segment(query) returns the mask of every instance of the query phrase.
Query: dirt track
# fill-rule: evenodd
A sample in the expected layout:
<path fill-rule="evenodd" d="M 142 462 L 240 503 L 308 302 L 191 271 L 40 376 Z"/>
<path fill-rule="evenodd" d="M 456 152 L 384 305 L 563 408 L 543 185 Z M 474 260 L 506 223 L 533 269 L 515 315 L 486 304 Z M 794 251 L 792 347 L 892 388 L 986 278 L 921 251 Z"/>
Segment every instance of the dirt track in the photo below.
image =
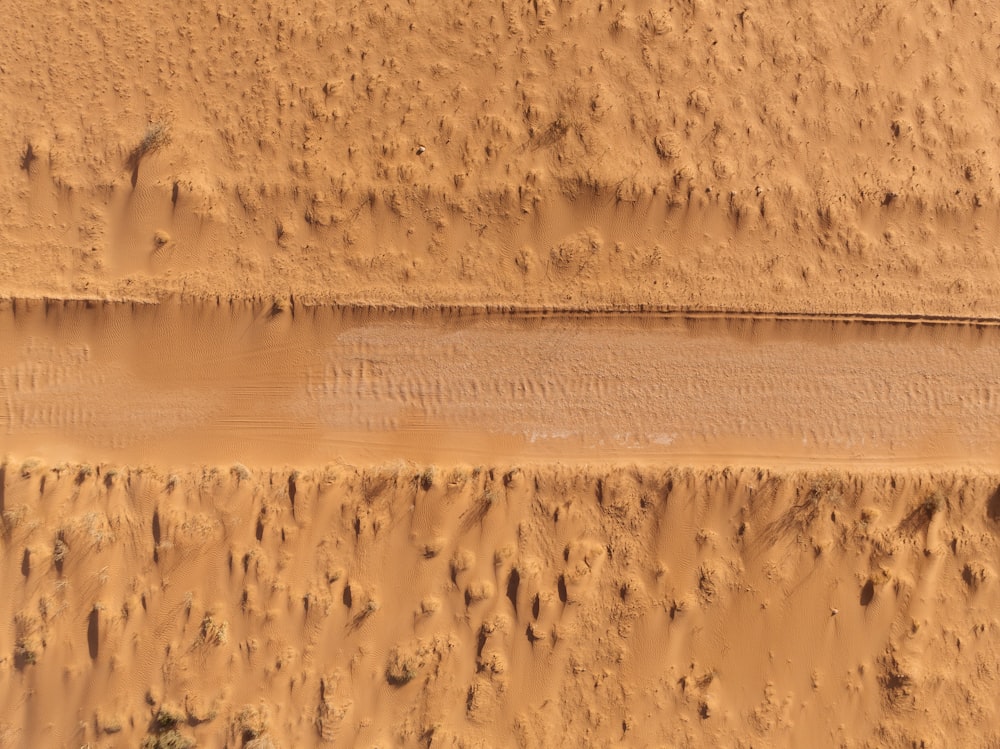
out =
<path fill-rule="evenodd" d="M 503 314 L 454 310 L 396 311 L 171 302 L 160 304 L 21 301 L 0 311 L 0 327 L 10 355 L 0 372 L 0 446 L 8 453 L 66 459 L 193 464 L 208 461 L 241 461 L 251 465 L 320 464 L 335 456 L 361 460 L 570 459 L 669 459 L 698 464 L 736 461 L 788 465 L 839 462 L 927 466 L 988 464 L 1000 446 L 999 333 L 988 321 L 793 319 L 686 314 L 583 315 Z"/>

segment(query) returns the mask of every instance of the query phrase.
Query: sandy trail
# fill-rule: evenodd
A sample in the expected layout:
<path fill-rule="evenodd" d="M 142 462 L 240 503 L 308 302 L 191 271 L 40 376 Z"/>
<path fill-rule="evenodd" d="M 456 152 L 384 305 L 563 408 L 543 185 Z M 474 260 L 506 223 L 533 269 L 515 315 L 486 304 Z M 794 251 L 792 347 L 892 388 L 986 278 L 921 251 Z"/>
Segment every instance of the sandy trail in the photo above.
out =
<path fill-rule="evenodd" d="M 985 324 L 823 320 L 684 319 L 649 315 L 541 315 L 426 311 L 397 312 L 246 304 L 21 302 L 0 310 L 0 335 L 8 352 L 0 373 L 0 450 L 55 459 L 200 464 L 206 461 L 241 461 L 251 465 L 316 465 L 331 459 L 449 461 L 488 458 L 511 460 L 669 459 L 698 464 L 740 461 L 791 464 L 991 465 L 1000 444 L 1000 330 Z"/>

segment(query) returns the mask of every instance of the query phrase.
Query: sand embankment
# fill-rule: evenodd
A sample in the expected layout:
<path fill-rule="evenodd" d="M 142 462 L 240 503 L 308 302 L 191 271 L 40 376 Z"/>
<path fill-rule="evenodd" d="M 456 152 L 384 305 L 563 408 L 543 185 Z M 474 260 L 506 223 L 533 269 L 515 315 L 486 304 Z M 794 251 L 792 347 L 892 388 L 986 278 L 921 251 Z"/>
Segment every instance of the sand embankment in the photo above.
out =
<path fill-rule="evenodd" d="M 337 303 L 651 304 L 752 309 L 1000 314 L 995 238 L 1000 224 L 997 66 L 1000 35 L 991 10 L 936 0 L 882 5 L 856 0 L 811 9 L 767 3 L 681 2 L 669 7 L 644 2 L 479 4 L 454 3 L 223 3 L 194 0 L 181 6 L 144 0 L 110 5 L 27 0 L 10 9 L 0 49 L 0 112 L 8 126 L 0 133 L 3 289 L 11 293 L 146 295 L 186 292 L 202 296 L 292 293 Z"/>
<path fill-rule="evenodd" d="M 996 740 L 997 635 L 997 523 L 1000 519 L 996 475 L 910 472 L 864 474 L 634 468 L 543 468 L 394 465 L 364 470 L 340 465 L 302 472 L 257 472 L 239 466 L 164 474 L 156 469 L 28 463 L 3 465 L 2 619 L 12 624 L 0 633 L 0 736 L 8 746 L 136 746 L 144 736 L 177 731 L 204 746 L 238 746 L 260 734 L 280 746 L 477 744 L 533 746 L 630 745 L 979 745 Z"/>

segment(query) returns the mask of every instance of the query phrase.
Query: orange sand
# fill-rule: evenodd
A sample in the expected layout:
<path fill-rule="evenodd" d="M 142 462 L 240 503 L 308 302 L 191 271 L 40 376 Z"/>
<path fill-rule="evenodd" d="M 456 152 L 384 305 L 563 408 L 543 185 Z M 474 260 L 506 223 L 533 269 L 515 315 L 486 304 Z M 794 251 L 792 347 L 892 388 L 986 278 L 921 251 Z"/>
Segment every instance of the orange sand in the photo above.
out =
<path fill-rule="evenodd" d="M 136 746 L 163 712 L 177 718 L 180 733 L 204 746 L 236 746 L 259 733 L 279 746 L 604 746 L 980 746 L 999 740 L 995 692 L 998 676 L 997 475 L 791 473 L 735 470 L 418 467 L 402 464 L 363 470 L 343 465 L 303 472 L 209 469 L 166 475 L 152 469 L 24 463 L 3 468 L 4 630 L 1 735 L 6 746 Z"/>
<path fill-rule="evenodd" d="M 346 3 L 270 0 L 165 3 L 24 0 L 6 7 L 0 52 L 0 574 L 0 747 L 288 749 L 292 747 L 999 747 L 1000 381 L 1000 115 L 998 7 L 948 0 L 820 5 L 706 2 Z"/>
<path fill-rule="evenodd" d="M 686 2 L 384 3 L 258 2 L 112 3 L 26 0 L 9 6 L 0 52 L 4 130 L 0 134 L 4 288 L 11 294 L 88 294 L 151 298 L 172 290 L 201 296 L 290 293 L 326 301 L 608 305 L 642 302 L 681 306 L 823 311 L 1000 313 L 995 237 L 1000 226 L 1000 89 L 994 79 L 1000 51 L 996 6 L 925 0 L 912 4 L 849 1 L 823 7 Z"/>

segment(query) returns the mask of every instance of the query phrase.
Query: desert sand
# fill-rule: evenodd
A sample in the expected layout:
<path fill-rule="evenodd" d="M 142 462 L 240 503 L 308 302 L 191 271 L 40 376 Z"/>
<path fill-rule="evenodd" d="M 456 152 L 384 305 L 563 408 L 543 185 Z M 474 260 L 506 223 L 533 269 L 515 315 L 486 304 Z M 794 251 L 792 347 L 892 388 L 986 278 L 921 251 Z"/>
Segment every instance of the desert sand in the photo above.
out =
<path fill-rule="evenodd" d="M 111 3 L 27 0 L 10 6 L 0 52 L 5 127 L 0 136 L 4 241 L 0 251 L 7 293 L 155 298 L 167 291 L 203 296 L 287 293 L 341 303 L 649 304 L 784 311 L 999 314 L 997 257 L 1000 89 L 994 79 L 1000 48 L 995 6 L 928 0 L 912 4 L 846 1 L 825 7 L 689 2 L 368 3 L 270 2 Z"/>
<path fill-rule="evenodd" d="M 252 302 L 93 303 L 25 300 L 0 306 L 0 330 L 8 356 L 0 371 L 0 450 L 58 462 L 180 465 L 221 464 L 319 466 L 334 456 L 361 465 L 404 459 L 427 464 L 504 461 L 638 461 L 710 466 L 725 462 L 800 468 L 847 467 L 990 468 L 1000 447 L 1000 324 L 950 320 L 910 321 L 681 315 L 479 312 L 458 309 L 406 311 L 263 305 Z"/>
<path fill-rule="evenodd" d="M 0 47 L 0 521 L 0 747 L 288 749 L 292 747 L 1000 747 L 1000 261 L 999 8 L 959 0 L 821 5 L 701 2 L 379 3 L 27 0 L 7 6 Z"/>
<path fill-rule="evenodd" d="M 41 463 L 4 465 L 4 551 L 2 737 L 6 746 L 135 746 L 143 736 L 179 734 L 204 746 L 238 746 L 261 737 L 283 746 L 877 746 L 988 746 L 1000 739 L 995 693 L 998 675 L 997 476 L 919 473 L 869 474 L 593 467 L 417 467 L 400 464 L 362 470 L 341 464 L 302 472 L 217 468 L 165 475 L 154 469 Z"/>

